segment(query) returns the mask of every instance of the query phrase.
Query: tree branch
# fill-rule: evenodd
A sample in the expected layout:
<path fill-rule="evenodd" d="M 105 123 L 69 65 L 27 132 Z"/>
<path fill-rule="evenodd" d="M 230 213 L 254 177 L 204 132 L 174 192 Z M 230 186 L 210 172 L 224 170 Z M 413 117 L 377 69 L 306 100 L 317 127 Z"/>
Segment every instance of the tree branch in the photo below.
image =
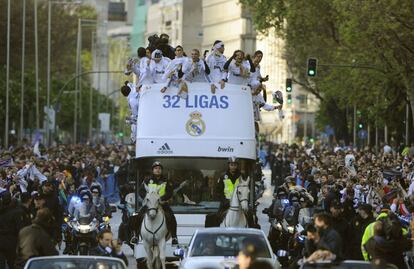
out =
<path fill-rule="evenodd" d="M 311 93 L 317 98 L 322 101 L 324 101 L 324 99 L 317 90 L 309 86 L 309 85 L 299 81 L 294 78 L 292 78 L 292 81 L 296 84 L 297 84 L 301 86 L 306 90 Z"/>

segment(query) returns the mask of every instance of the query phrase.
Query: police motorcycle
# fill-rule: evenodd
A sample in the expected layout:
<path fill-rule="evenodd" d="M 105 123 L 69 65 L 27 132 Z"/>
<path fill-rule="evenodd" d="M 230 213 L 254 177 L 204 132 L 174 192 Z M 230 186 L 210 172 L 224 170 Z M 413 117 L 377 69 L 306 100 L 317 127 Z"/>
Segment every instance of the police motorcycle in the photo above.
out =
<path fill-rule="evenodd" d="M 268 214 L 270 219 L 269 220 L 271 224 L 268 236 L 269 241 L 273 250 L 279 257 L 280 254 L 279 260 L 281 264 L 287 265 L 289 263 L 291 254 L 297 251 L 298 243 L 304 242 L 304 238 L 298 235 L 305 229 L 298 223 L 298 218 L 300 207 L 300 193 L 296 191 L 287 192 L 285 188 L 282 186 L 276 190 L 275 197 L 271 206 L 263 212 Z"/>
<path fill-rule="evenodd" d="M 65 224 L 65 234 L 70 234 L 71 240 L 70 248 L 67 253 L 83 255 L 88 255 L 90 249 L 96 246 L 96 237 L 99 232 L 104 229 L 110 229 L 109 216 L 99 216 L 96 211 L 95 206 L 92 202 L 92 195 L 89 190 L 83 190 L 80 195 L 80 204 L 77 205 L 72 216 L 69 215 L 64 218 Z"/>

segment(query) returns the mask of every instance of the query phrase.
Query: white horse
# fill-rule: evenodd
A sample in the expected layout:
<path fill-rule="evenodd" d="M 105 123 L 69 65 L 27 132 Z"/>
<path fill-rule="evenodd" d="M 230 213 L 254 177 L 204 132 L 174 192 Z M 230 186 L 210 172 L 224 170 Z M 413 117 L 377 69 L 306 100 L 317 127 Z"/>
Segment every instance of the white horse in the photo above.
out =
<path fill-rule="evenodd" d="M 226 214 L 221 226 L 228 227 L 248 227 L 248 223 L 247 221 L 246 214 L 248 210 L 248 202 L 250 190 L 249 181 L 250 183 L 250 177 L 245 180 L 241 179 L 239 183 L 236 187 L 233 193 L 230 203 L 230 207 Z"/>
<path fill-rule="evenodd" d="M 160 198 L 159 191 L 161 187 L 148 187 L 146 184 L 145 187 L 147 194 L 144 200 L 144 203 L 147 207 L 147 211 L 144 218 L 140 233 L 143 240 L 143 244 L 147 255 L 146 261 L 148 269 L 165 269 L 166 267 L 165 263 L 166 253 L 166 241 L 170 238 L 167 238 L 168 232 L 165 215 L 160 204 Z"/>

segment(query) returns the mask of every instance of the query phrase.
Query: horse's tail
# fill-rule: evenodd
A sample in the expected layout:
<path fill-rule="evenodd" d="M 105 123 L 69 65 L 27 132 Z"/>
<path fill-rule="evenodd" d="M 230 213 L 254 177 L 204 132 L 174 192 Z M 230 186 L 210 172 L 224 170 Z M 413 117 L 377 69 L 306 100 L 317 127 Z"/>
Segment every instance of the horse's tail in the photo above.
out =
<path fill-rule="evenodd" d="M 152 262 L 153 268 L 162 268 L 162 265 L 160 257 L 160 250 L 158 245 L 154 245 L 152 248 L 152 256 L 153 258 L 151 262 Z"/>

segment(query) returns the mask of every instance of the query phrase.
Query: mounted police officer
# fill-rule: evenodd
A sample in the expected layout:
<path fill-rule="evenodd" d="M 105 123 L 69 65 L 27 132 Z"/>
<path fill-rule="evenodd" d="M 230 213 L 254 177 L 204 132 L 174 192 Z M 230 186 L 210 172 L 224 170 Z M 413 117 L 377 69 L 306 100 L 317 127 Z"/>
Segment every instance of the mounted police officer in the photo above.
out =
<path fill-rule="evenodd" d="M 228 169 L 224 175 L 220 177 L 217 183 L 216 191 L 219 195 L 220 205 L 217 213 L 207 215 L 205 225 L 206 227 L 210 227 L 219 226 L 224 219 L 226 213 L 230 206 L 230 202 L 233 195 L 233 193 L 236 189 L 240 181 L 246 177 L 242 174 L 240 170 L 239 163 L 236 157 L 230 157 L 228 160 Z M 246 217 L 247 217 L 248 225 L 250 227 L 255 227 L 256 225 L 254 224 L 253 215 L 249 212 Z"/>
<path fill-rule="evenodd" d="M 165 214 L 167 227 L 171 235 L 172 239 L 172 245 L 178 245 L 177 232 L 177 223 L 176 219 L 172 210 L 168 204 L 168 200 L 172 199 L 173 193 L 173 188 L 172 184 L 163 178 L 162 171 L 163 167 L 160 162 L 157 161 L 152 164 L 152 176 L 149 178 L 144 180 L 141 187 L 140 186 L 139 194 L 142 199 L 144 199 L 146 195 L 146 190 L 144 186 L 145 184 L 149 187 L 160 187 L 159 194 L 161 198 L 161 202 L 162 208 Z M 138 235 L 146 212 L 147 208 L 144 204 L 138 213 L 136 220 L 136 224 L 134 228 L 138 228 Z"/>

